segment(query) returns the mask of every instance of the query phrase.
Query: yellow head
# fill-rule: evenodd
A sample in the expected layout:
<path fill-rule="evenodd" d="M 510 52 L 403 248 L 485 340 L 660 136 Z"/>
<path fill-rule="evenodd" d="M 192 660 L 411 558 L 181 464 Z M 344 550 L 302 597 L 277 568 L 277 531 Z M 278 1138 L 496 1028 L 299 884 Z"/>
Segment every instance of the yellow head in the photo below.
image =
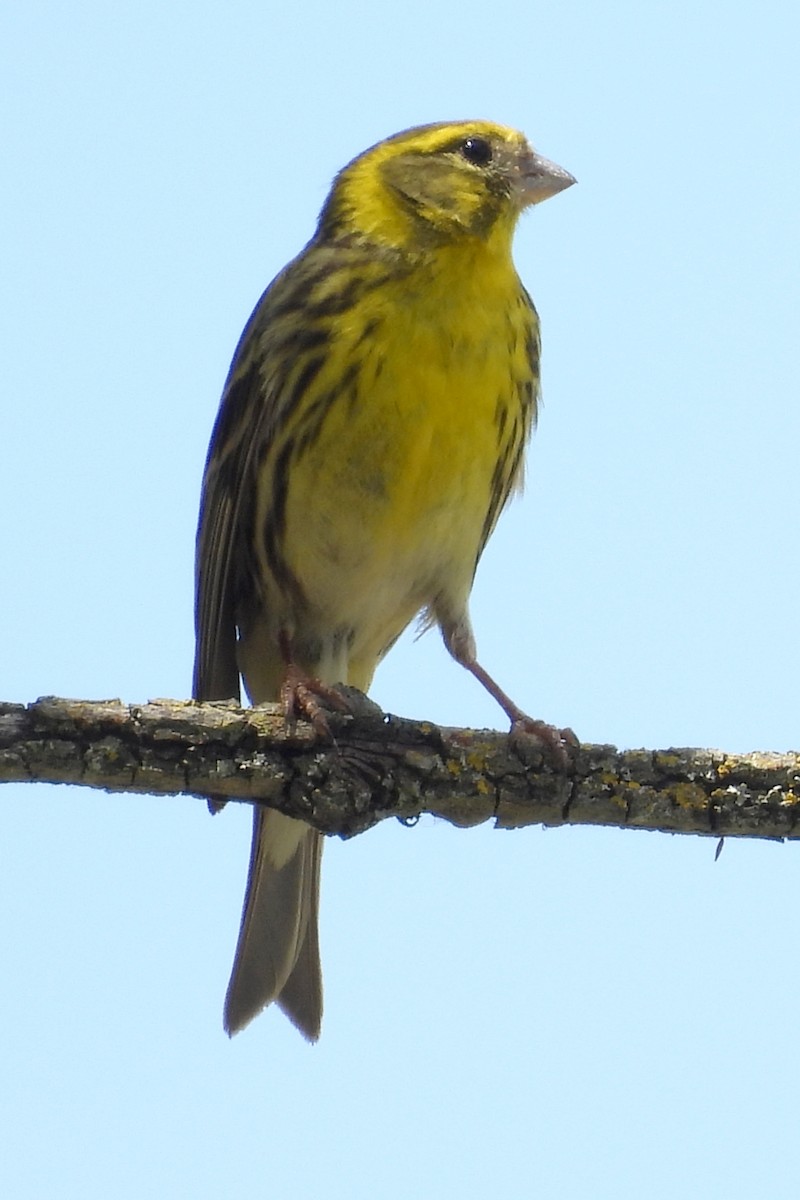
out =
<path fill-rule="evenodd" d="M 321 215 L 317 237 L 326 240 L 349 238 L 371 241 L 398 251 L 418 249 L 464 237 L 485 238 L 502 230 L 509 240 L 520 211 L 574 184 L 571 174 L 535 153 L 522 133 L 487 121 L 469 121 L 426 125 L 407 130 L 381 142 L 359 155 L 337 175 Z"/>

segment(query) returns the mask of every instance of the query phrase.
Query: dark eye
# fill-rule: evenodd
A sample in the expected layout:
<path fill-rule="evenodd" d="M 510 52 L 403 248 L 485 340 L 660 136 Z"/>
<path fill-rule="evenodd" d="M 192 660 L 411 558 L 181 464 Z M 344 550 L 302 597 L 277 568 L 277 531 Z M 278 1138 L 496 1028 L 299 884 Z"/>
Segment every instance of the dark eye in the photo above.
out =
<path fill-rule="evenodd" d="M 492 161 L 493 153 L 491 145 L 487 140 L 481 137 L 469 137 L 461 144 L 461 153 L 466 160 L 476 166 L 486 166 Z"/>

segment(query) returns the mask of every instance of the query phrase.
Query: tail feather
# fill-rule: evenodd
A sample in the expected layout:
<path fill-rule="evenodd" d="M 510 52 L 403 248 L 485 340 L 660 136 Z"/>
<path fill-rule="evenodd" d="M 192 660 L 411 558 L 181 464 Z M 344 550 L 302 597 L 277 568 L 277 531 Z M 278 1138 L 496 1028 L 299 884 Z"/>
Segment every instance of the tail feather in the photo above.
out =
<path fill-rule="evenodd" d="M 296 963 L 277 998 L 278 1005 L 308 1041 L 316 1041 L 320 1035 L 322 1014 L 322 979 L 318 932 L 318 909 L 320 869 L 323 840 L 321 834 L 309 829 L 302 852 L 305 858 L 303 886 L 306 890 L 309 911 Z"/>
<path fill-rule="evenodd" d="M 239 937 L 225 1003 L 224 1022 L 226 1031 L 231 1035 L 242 1029 L 269 1003 L 276 1000 L 305 1037 L 314 1042 L 319 1036 L 322 1012 L 322 989 L 318 942 L 319 878 L 322 836 L 301 821 L 255 806 L 250 865 Z"/>

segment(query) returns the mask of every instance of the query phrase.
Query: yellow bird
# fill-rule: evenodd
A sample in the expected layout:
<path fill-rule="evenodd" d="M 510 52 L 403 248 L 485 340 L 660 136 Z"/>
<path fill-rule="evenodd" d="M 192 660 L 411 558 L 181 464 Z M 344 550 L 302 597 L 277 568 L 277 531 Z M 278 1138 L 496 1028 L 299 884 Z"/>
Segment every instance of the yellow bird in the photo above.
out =
<path fill-rule="evenodd" d="M 200 700 L 238 697 L 240 674 L 252 703 L 282 700 L 288 714 L 301 713 L 325 730 L 322 702 L 340 681 L 367 691 L 378 663 L 415 616 L 440 627 L 447 648 L 497 699 L 511 720 L 562 751 L 573 735 L 527 718 L 478 663 L 467 605 L 478 560 L 505 504 L 522 479 L 523 453 L 537 415 L 540 340 L 537 314 L 511 260 L 512 236 L 521 211 L 572 185 L 573 176 L 535 153 L 523 134 L 485 120 L 419 126 L 389 138 L 354 159 L 335 179 L 310 243 L 268 286 L 243 332 L 226 382 L 205 468 L 197 539 L 195 697 Z M 317 926 L 322 836 L 305 824 L 256 805 L 249 874 L 237 949 L 225 1007 L 225 1029 L 232 1035 L 274 1000 L 309 1041 L 320 1036 L 322 989 Z"/>

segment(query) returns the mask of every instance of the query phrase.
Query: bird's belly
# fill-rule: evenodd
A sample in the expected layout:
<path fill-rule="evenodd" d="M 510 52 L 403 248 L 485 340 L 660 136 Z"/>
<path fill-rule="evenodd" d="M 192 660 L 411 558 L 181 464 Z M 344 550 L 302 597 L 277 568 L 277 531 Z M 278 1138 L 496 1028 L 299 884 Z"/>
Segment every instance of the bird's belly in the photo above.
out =
<path fill-rule="evenodd" d="M 453 591 L 467 599 L 487 513 L 498 449 L 497 392 L 479 370 L 455 372 L 449 367 L 447 383 L 407 365 L 401 386 L 385 376 L 360 405 L 344 402 L 329 414 L 317 440 L 293 466 L 286 511 L 287 562 L 307 602 L 309 617 L 322 628 L 350 630 L 353 654 L 370 645 L 378 655 L 419 611 L 443 592 Z"/>

